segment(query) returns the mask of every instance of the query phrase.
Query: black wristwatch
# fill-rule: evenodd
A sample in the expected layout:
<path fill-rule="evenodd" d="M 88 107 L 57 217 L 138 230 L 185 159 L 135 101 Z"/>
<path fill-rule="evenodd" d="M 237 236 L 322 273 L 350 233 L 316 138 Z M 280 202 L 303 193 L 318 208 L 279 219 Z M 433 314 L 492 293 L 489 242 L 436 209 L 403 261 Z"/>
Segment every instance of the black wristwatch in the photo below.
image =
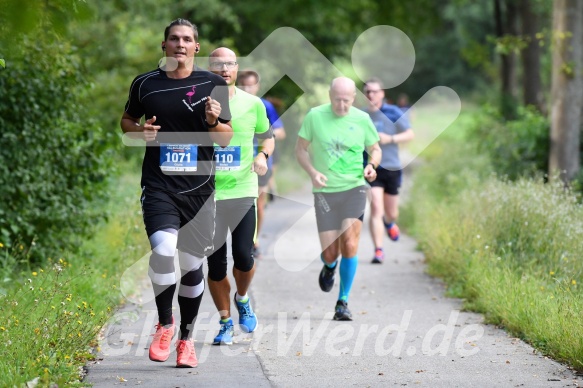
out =
<path fill-rule="evenodd" d="M 210 124 L 205 120 L 207 127 L 208 128 L 216 128 L 214 127 L 218 126 L 219 122 L 218 118 L 214 124 Z"/>
<path fill-rule="evenodd" d="M 371 165 L 376 172 L 377 168 L 378 167 L 375 167 L 374 163 L 370 162 L 366 165 Z"/>
<path fill-rule="evenodd" d="M 265 154 L 264 155 L 266 160 L 268 160 L 269 156 L 269 154 L 262 150 L 258 152 Z"/>

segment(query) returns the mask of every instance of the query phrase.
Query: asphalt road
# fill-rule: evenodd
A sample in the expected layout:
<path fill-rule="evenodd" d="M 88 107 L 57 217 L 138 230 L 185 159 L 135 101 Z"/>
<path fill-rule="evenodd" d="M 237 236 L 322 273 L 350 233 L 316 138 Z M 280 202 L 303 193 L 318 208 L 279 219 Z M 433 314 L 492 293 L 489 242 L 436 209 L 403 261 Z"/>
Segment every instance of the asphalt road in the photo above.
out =
<path fill-rule="evenodd" d="M 162 387 L 206 387 L 231 385 L 240 387 L 405 386 L 452 387 L 559 387 L 583 385 L 582 380 L 566 367 L 537 353 L 533 348 L 496 327 L 484 324 L 482 315 L 460 311 L 461 301 L 445 297 L 442 282 L 425 274 L 424 258 L 413 239 L 403 234 L 398 242 L 385 241 L 386 261 L 381 265 L 371 264 L 372 248 L 366 218 L 359 249 L 359 266 L 349 303 L 355 319 L 350 322 L 336 322 L 331 319 L 338 294 L 338 279 L 330 294 L 319 290 L 317 278 L 322 265 L 319 259 L 320 250 L 310 192 L 303 191 L 285 198 L 278 198 L 267 206 L 264 229 L 261 235 L 262 258 L 257 261 L 257 272 L 250 292 L 253 306 L 259 318 L 259 327 L 252 335 L 238 331 L 233 346 L 212 346 L 212 339 L 218 331 L 218 317 L 209 293 L 205 292 L 195 332 L 199 367 L 192 369 L 175 369 L 175 352 L 165 364 L 148 360 L 148 347 L 157 317 L 151 290 L 146 280 L 141 294 L 131 297 L 105 329 L 98 360 L 89 365 L 85 381 L 97 387 L 126 386 Z M 234 319 L 238 312 L 232 307 Z"/>

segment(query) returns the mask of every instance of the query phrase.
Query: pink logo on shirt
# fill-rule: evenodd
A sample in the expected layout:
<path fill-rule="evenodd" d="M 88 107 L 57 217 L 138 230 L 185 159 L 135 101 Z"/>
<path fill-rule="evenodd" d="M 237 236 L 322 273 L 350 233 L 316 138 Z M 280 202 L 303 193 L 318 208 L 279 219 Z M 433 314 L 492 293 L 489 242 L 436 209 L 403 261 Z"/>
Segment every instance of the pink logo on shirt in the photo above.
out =
<path fill-rule="evenodd" d="M 191 101 L 192 96 L 194 95 L 196 91 L 195 90 L 196 86 L 192 86 L 192 91 L 186 93 L 187 97 L 188 95 L 189 103 L 193 103 Z"/>

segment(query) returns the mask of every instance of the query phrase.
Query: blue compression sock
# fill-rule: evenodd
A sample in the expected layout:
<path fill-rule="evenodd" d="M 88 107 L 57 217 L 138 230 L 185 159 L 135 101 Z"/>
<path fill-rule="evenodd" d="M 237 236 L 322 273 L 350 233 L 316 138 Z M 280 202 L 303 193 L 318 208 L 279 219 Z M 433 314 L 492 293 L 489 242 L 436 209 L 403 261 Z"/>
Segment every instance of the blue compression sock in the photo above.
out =
<path fill-rule="evenodd" d="M 353 282 L 356 272 L 358 261 L 358 256 L 355 256 L 351 258 L 342 257 L 340 264 L 340 285 L 339 300 L 347 301 L 352 287 Z"/>

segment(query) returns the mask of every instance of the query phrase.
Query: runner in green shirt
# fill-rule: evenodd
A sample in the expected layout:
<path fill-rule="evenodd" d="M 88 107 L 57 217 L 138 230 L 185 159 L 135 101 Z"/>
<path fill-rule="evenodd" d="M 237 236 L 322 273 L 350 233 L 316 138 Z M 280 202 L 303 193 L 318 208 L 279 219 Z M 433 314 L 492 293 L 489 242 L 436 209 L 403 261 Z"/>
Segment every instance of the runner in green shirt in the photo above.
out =
<path fill-rule="evenodd" d="M 329 93 L 331 103 L 322 105 L 312 109 L 306 116 L 300 130 L 296 147 L 296 156 L 300 164 L 312 179 L 317 224 L 322 251 L 321 258 L 324 264 L 319 276 L 320 288 L 327 293 L 333 288 L 338 255 L 343 255 L 340 264 L 340 290 L 334 316 L 334 320 L 352 320 L 352 315 L 347 305 L 358 262 L 357 251 L 366 203 L 366 194 L 365 179 L 372 182 L 376 177 L 376 171 L 382 155 L 377 131 L 368 114 L 352 107 L 356 93 L 356 88 L 353 81 L 342 76 L 332 81 Z M 369 163 L 363 168 L 363 153 L 366 149 L 369 155 Z"/>
<path fill-rule="evenodd" d="M 257 318 L 251 307 L 250 300 L 247 292 L 255 271 L 254 259 L 252 251 L 256 237 L 256 202 L 258 194 L 258 175 L 264 175 L 267 171 L 267 160 L 274 150 L 274 140 L 267 116 L 265 107 L 259 98 L 235 87 L 238 69 L 236 54 L 228 48 L 218 48 L 210 54 L 209 65 L 211 71 L 223 77 L 229 88 L 229 104 L 232 116 L 233 136 L 228 147 L 215 146 L 216 178 L 216 216 L 214 246 L 215 251 L 208 257 L 208 284 L 214 302 L 220 314 L 220 330 L 213 343 L 217 345 L 224 344 L 232 344 L 234 325 L 230 315 L 230 284 L 227 274 L 227 252 L 226 239 L 230 229 L 232 238 L 233 272 L 237 290 L 234 297 L 234 301 L 239 313 L 239 324 L 244 331 L 253 332 L 257 325 Z M 253 136 L 260 138 L 259 152 L 253 157 Z"/>

